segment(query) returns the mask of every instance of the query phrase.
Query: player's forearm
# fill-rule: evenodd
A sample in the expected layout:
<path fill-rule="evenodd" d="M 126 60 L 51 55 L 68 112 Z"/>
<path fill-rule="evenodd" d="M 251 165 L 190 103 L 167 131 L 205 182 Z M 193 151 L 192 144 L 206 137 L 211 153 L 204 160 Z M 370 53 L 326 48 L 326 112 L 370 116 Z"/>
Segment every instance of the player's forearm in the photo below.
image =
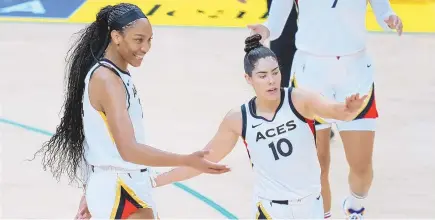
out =
<path fill-rule="evenodd" d="M 338 103 L 331 104 L 331 118 L 334 119 L 344 121 L 348 121 L 353 119 L 352 116 L 345 110 L 347 109 L 345 104 L 344 103 L 340 103 L 336 102 Z"/>
<path fill-rule="evenodd" d="M 375 15 L 377 21 L 380 26 L 386 31 L 391 30 L 388 26 L 384 20 L 388 18 L 390 16 L 395 14 L 393 10 L 389 1 L 390 0 L 370 0 L 370 4 L 372 8 Z"/>
<path fill-rule="evenodd" d="M 273 0 L 271 4 L 267 21 L 263 24 L 268 28 L 270 32 L 270 36 L 269 38 L 271 41 L 276 39 L 280 37 L 285 26 L 287 20 L 292 10 L 293 4 L 294 4 L 294 0 Z"/>
<path fill-rule="evenodd" d="M 201 172 L 197 170 L 187 167 L 180 167 L 158 175 L 155 180 L 156 184 L 156 187 L 162 186 L 176 182 L 187 180 L 192 178 L 201 174 Z"/>
<path fill-rule="evenodd" d="M 148 166 L 170 167 L 175 166 L 186 166 L 186 155 L 177 154 L 160 150 L 147 145 L 137 143 L 127 147 L 121 147 L 120 152 L 122 158 L 127 161 L 132 163 L 145 165 Z"/>

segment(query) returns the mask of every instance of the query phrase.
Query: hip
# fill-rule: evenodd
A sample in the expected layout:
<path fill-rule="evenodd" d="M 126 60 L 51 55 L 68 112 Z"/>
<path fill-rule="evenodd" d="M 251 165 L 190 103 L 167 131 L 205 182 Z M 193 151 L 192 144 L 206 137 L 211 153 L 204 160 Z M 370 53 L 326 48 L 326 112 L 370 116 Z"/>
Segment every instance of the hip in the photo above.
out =
<path fill-rule="evenodd" d="M 133 170 L 111 167 L 98 167 L 92 166 L 86 189 L 86 198 L 89 210 L 94 218 L 103 218 L 118 219 L 122 217 L 125 217 L 139 209 L 144 208 L 152 208 L 155 206 L 152 196 L 152 185 L 150 175 L 148 169 L 139 169 Z"/>

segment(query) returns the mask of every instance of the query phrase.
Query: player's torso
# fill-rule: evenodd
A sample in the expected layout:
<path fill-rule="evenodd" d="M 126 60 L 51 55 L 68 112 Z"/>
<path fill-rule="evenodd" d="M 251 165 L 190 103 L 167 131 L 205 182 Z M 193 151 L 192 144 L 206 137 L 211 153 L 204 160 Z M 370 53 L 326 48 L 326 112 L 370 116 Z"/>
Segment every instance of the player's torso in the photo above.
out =
<path fill-rule="evenodd" d="M 361 50 L 365 47 L 366 31 L 366 24 L 365 26 L 367 4 L 366 0 L 301 0 L 297 2 L 299 6 L 298 25 L 298 31 L 296 35 L 296 42 L 298 49 L 319 55 L 324 55 L 337 56 L 350 54 Z"/>
<path fill-rule="evenodd" d="M 246 110 L 244 128 L 245 128 L 244 137 L 245 142 L 251 161 L 255 175 L 255 189 L 257 194 L 270 199 L 280 199 L 298 198 L 320 191 L 320 167 L 317 156 L 314 133 L 314 127 L 307 123 L 304 118 L 292 109 L 286 94 L 273 120 L 268 120 L 255 115 L 255 105 L 252 100 L 248 103 L 244 105 Z M 282 93 L 287 94 L 287 88 Z"/>
<path fill-rule="evenodd" d="M 122 160 L 114 141 L 111 132 L 109 131 L 106 117 L 104 113 L 93 108 L 89 100 L 89 89 L 88 91 L 89 80 L 93 71 L 98 65 L 97 63 L 88 74 L 85 80 L 86 84 L 83 100 L 83 120 L 85 139 L 85 143 L 87 147 L 86 156 L 88 162 L 96 166 L 115 166 L 128 169 L 134 169 L 143 168 L 144 166 L 133 164 Z M 128 73 L 121 70 L 108 60 L 102 60 L 101 63 L 113 68 L 119 75 L 123 82 L 124 86 L 127 91 L 126 96 L 126 105 L 128 112 L 134 131 L 135 138 L 138 143 L 145 143 L 145 132 L 143 122 L 143 112 L 139 97 L 131 76 Z"/>

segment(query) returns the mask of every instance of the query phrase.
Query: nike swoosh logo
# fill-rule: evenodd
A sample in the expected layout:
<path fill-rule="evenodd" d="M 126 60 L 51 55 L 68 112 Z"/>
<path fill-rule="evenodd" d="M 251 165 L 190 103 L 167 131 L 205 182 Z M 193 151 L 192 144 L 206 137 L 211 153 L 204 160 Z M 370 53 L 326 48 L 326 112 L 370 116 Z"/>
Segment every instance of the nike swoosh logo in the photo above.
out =
<path fill-rule="evenodd" d="M 370 68 L 371 67 L 371 63 L 370 66 L 368 63 L 367 68 Z"/>
<path fill-rule="evenodd" d="M 252 128 L 255 128 L 263 124 L 261 122 L 260 124 L 254 125 L 252 125 Z"/>

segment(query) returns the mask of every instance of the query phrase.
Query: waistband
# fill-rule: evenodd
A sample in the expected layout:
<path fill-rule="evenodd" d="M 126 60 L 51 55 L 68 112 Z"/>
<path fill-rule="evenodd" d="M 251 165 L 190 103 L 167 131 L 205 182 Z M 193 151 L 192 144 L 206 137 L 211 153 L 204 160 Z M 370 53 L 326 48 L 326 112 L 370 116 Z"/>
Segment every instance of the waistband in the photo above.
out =
<path fill-rule="evenodd" d="M 125 173 L 140 172 L 144 172 L 148 171 L 148 168 L 138 169 L 127 169 L 118 167 L 106 166 L 95 166 L 91 165 L 91 171 L 94 172 L 98 172 L 105 171 L 119 173 Z"/>
<path fill-rule="evenodd" d="M 319 200 L 321 196 L 321 194 L 319 193 L 314 193 L 307 196 L 295 199 L 283 200 L 278 200 L 270 199 L 259 196 L 257 197 L 264 200 L 270 201 L 270 203 L 280 204 L 282 205 L 286 205 L 299 204 L 304 202 L 308 200 L 312 200 L 315 199 Z"/>
<path fill-rule="evenodd" d="M 362 55 L 366 53 L 366 49 L 365 48 L 358 51 L 356 51 L 352 53 L 341 55 L 322 55 L 316 54 L 303 50 L 298 50 L 295 52 L 301 53 L 301 54 L 310 56 L 320 58 L 334 58 L 334 57 L 338 59 L 342 58 L 358 56 Z"/>

